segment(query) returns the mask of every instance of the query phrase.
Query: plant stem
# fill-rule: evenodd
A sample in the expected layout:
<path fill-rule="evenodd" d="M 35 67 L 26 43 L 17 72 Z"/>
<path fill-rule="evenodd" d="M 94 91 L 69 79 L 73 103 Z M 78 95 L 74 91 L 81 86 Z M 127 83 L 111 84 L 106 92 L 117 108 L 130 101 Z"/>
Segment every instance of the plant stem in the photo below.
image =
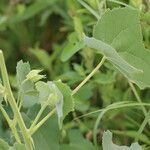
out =
<path fill-rule="evenodd" d="M 104 56 L 100 62 L 93 70 L 80 84 L 73 90 L 71 95 L 72 95 L 76 94 L 79 89 L 93 76 L 99 69 L 103 64 L 104 63 L 106 59 L 105 56 Z"/>
<path fill-rule="evenodd" d="M 55 108 L 46 116 L 35 126 L 34 125 L 34 129 L 33 127 L 31 131 L 30 129 L 30 134 L 33 135 L 45 122 L 56 112 L 56 108 Z"/>
<path fill-rule="evenodd" d="M 47 106 L 47 103 L 44 104 L 46 105 L 43 105 L 37 115 L 32 124 L 30 128 L 31 131 L 37 123 L 41 116 L 43 112 Z"/>
<path fill-rule="evenodd" d="M 5 110 L 2 106 L 3 105 L 0 105 L 0 109 L 8 124 L 13 133 L 15 138 L 18 143 L 21 143 L 20 137 L 19 136 L 16 130 L 16 129 L 15 125 L 14 125 L 12 120 L 10 118 Z"/>
<path fill-rule="evenodd" d="M 34 120 L 34 124 L 35 126 L 34 127 L 32 123 L 31 127 L 33 128 L 30 128 L 30 131 L 31 135 L 35 133 L 49 118 L 50 117 L 56 112 L 56 109 L 55 108 L 45 117 L 36 125 L 35 124 L 36 121 L 37 123 L 37 119 L 38 121 L 40 114 L 41 116 L 42 111 L 43 110 L 41 110 L 35 120 L 36 120 L 35 122 Z M 93 70 L 79 85 L 73 90 L 71 94 L 72 96 L 77 93 L 78 90 L 92 77 L 98 70 L 103 64 L 104 63 L 106 59 L 105 56 L 104 56 L 100 62 Z M 78 122 L 80 122 L 79 119 Z M 75 113 L 74 115 L 76 115 Z"/>
<path fill-rule="evenodd" d="M 137 133 L 137 135 L 135 139 L 135 141 L 138 141 L 139 137 L 143 131 L 147 123 L 149 122 L 150 118 L 150 110 L 147 114 L 147 115 L 141 125 Z"/>
<path fill-rule="evenodd" d="M 96 149 L 98 149 L 97 138 L 97 132 L 98 126 L 103 116 L 108 110 L 106 109 L 100 113 L 98 117 L 94 126 L 93 132 L 93 136 L 94 144 L 96 147 Z"/>
<path fill-rule="evenodd" d="M 8 75 L 4 59 L 3 53 L 0 49 L 0 66 L 3 82 L 3 83 L 7 91 L 7 95 L 8 93 L 7 97 L 11 107 L 13 111 L 15 116 L 17 119 L 18 124 L 22 133 L 26 147 L 27 150 L 32 150 L 32 144 L 30 140 L 30 134 L 29 136 L 28 131 L 26 127 L 20 112 L 19 111 L 18 106 L 17 108 L 17 104 L 12 93 L 8 77 Z"/>
<path fill-rule="evenodd" d="M 136 89 L 133 84 L 134 83 L 132 83 L 129 81 L 128 81 L 131 88 L 136 98 L 139 103 L 142 103 L 142 101 Z M 142 110 L 145 117 L 147 117 L 148 113 L 146 109 L 142 104 L 141 106 Z M 149 127 L 150 125 L 150 121 L 148 121 Z"/>
<path fill-rule="evenodd" d="M 98 19 L 100 18 L 98 17 L 100 17 L 98 13 L 86 3 L 82 0 L 76 0 L 84 7 L 92 14 Z"/>

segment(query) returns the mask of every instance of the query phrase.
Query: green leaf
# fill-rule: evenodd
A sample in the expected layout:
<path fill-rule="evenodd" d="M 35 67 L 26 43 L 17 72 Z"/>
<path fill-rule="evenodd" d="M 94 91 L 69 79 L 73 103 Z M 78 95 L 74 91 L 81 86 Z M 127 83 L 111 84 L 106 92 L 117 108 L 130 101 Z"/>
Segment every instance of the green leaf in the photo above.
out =
<path fill-rule="evenodd" d="M 49 69 L 50 65 L 51 65 L 51 61 L 50 57 L 47 52 L 41 49 L 37 48 L 33 49 L 34 48 L 30 48 L 30 52 L 36 57 L 41 64 L 41 65 L 47 69 Z"/>
<path fill-rule="evenodd" d="M 7 144 L 4 140 L 0 139 L 0 150 L 8 150 L 9 148 L 8 142 Z"/>
<path fill-rule="evenodd" d="M 149 79 L 150 73 L 149 69 L 150 63 L 150 51 L 144 48 L 142 37 L 141 29 L 140 25 L 139 14 L 138 10 L 133 9 L 129 8 L 118 8 L 116 9 L 110 10 L 105 13 L 98 22 L 94 28 L 93 34 L 93 38 L 91 38 L 85 37 L 85 41 L 86 43 L 89 47 L 97 49 L 100 53 L 103 53 L 110 62 L 127 78 L 138 85 L 141 89 L 148 87 L 150 87 L 150 77 Z"/>
<path fill-rule="evenodd" d="M 39 81 L 39 82 L 36 83 L 36 89 L 38 90 L 39 94 L 39 101 L 41 105 L 50 105 L 52 107 L 56 106 L 56 107 L 58 118 L 59 125 L 63 124 L 61 123 L 61 119 L 63 115 L 63 95 L 56 85 L 55 84 L 54 82 L 50 82 L 50 81 L 46 83 L 44 82 Z"/>
<path fill-rule="evenodd" d="M 78 41 L 76 33 L 75 34 L 74 32 L 70 34 L 68 38 L 68 41 L 63 50 L 61 55 L 61 59 L 64 63 L 66 61 L 71 57 L 77 52 L 81 49 L 85 47 L 85 45 L 84 41 L 80 40 L 82 41 Z"/>
<path fill-rule="evenodd" d="M 31 69 L 30 70 L 30 65 L 27 61 L 25 64 L 22 60 L 18 62 L 17 65 L 16 69 L 17 75 L 17 81 L 19 85 L 25 80 L 27 75 L 30 71 Z"/>
<path fill-rule="evenodd" d="M 62 123 L 64 119 L 68 114 L 70 112 L 74 110 L 74 100 L 71 94 L 72 91 L 71 91 L 70 87 L 60 81 L 56 81 L 54 82 L 58 88 L 61 92 L 63 96 L 63 116 L 61 117 L 60 124 L 60 129 L 62 125 Z"/>
<path fill-rule="evenodd" d="M 94 78 L 94 82 L 98 83 L 99 84 L 103 84 L 104 85 L 113 83 L 117 80 L 115 80 L 116 76 L 116 72 L 113 72 L 113 73 L 109 71 L 106 73 L 99 72 L 95 74 Z"/>
<path fill-rule="evenodd" d="M 28 93 L 34 93 L 35 92 L 34 87 L 33 81 L 32 83 L 30 80 L 25 80 L 27 79 L 26 77 L 29 73 L 31 71 L 30 66 L 28 62 L 24 63 L 22 60 L 18 62 L 17 65 L 16 69 L 17 75 L 16 75 L 18 87 L 19 89 L 19 93 L 18 91 L 19 96 L 17 97 L 19 97 L 19 101 L 23 101 L 23 106 L 25 107 L 29 107 L 33 106 L 36 102 L 37 101 L 30 101 L 31 102 L 29 103 L 28 103 L 29 101 L 27 100 L 29 100 L 33 99 L 33 94 L 32 95 Z M 36 100 L 37 96 L 36 94 L 34 100 L 35 98 Z M 27 104 L 26 106 L 27 102 L 28 104 L 28 106 Z"/>
<path fill-rule="evenodd" d="M 58 127 L 57 118 L 53 118 L 53 117 L 51 118 L 41 127 L 38 130 L 33 136 L 35 147 L 36 150 L 59 150 L 59 132 Z"/>
<path fill-rule="evenodd" d="M 60 139 L 58 124 L 57 117 L 55 116 L 50 117 L 38 130 L 37 130 L 33 136 L 34 143 L 35 147 L 35 150 L 59 150 L 59 137 Z M 27 113 L 28 121 L 29 122 L 30 120 L 30 124 L 31 124 L 39 111 L 40 107 L 38 105 L 34 105 L 33 107 L 29 109 Z M 43 113 L 42 118 L 46 116 L 45 115 L 49 112 L 49 109 L 48 109 Z"/>
<path fill-rule="evenodd" d="M 9 148 L 9 150 L 26 150 L 25 146 L 26 145 L 22 144 L 15 143 L 14 146 Z"/>
<path fill-rule="evenodd" d="M 26 150 L 26 149 L 24 144 L 20 144 L 16 143 L 12 146 L 9 146 L 8 143 L 1 139 L 0 140 L 0 150 Z"/>
<path fill-rule="evenodd" d="M 11 19 L 10 20 L 9 24 L 10 22 L 10 24 L 15 23 L 17 23 L 28 19 L 32 17 L 33 17 L 39 13 L 43 10 L 44 10 L 50 6 L 51 5 L 55 3 L 57 1 L 55 0 L 50 0 L 52 1 L 46 0 L 44 1 L 40 0 L 27 7 L 23 13 L 22 14 L 18 14 Z"/>
<path fill-rule="evenodd" d="M 112 139 L 112 133 L 110 131 L 106 131 L 105 133 L 104 131 L 102 146 L 103 146 L 103 150 L 142 150 L 142 149 L 138 143 L 133 143 L 130 147 L 124 146 L 119 146 L 115 144 L 113 144 Z"/>
<path fill-rule="evenodd" d="M 80 131 L 75 129 L 70 131 L 68 136 L 69 136 L 70 143 L 68 144 L 62 144 L 60 150 L 95 150 L 95 149 L 91 142 L 83 138 L 83 137 Z"/>

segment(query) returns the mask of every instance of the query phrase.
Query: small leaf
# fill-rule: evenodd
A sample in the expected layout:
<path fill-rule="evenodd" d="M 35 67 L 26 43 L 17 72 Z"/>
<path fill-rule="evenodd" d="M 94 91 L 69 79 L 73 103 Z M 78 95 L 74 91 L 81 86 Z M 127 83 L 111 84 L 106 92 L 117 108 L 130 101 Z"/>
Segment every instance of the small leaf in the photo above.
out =
<path fill-rule="evenodd" d="M 60 129 L 62 125 L 62 123 L 64 119 L 68 114 L 70 112 L 74 110 L 74 100 L 71 94 L 72 91 L 71 91 L 70 87 L 60 81 L 56 81 L 54 82 L 58 88 L 61 92 L 63 96 L 63 115 L 60 120 Z"/>
<path fill-rule="evenodd" d="M 48 85 L 51 91 L 52 94 L 53 92 L 53 97 L 51 99 L 50 103 L 51 105 L 55 105 L 56 107 L 58 118 L 59 125 L 61 126 L 61 119 L 63 115 L 63 96 L 59 89 L 58 88 L 55 84 L 56 83 L 50 82 L 48 82 Z"/>
<path fill-rule="evenodd" d="M 39 103 L 42 105 L 46 102 L 50 94 L 50 90 L 48 84 L 42 81 L 40 81 L 35 84 L 36 88 L 39 93 Z"/>
<path fill-rule="evenodd" d="M 55 82 L 50 82 L 50 81 L 46 83 L 40 81 L 36 83 L 36 89 L 38 90 L 39 94 L 39 101 L 41 105 L 42 105 L 46 104 L 51 106 L 52 107 L 56 106 L 56 107 L 58 118 L 59 125 L 61 126 L 61 119 L 63 116 L 63 95 L 59 89 L 55 84 Z"/>
<path fill-rule="evenodd" d="M 28 93 L 32 91 L 34 91 L 34 84 L 29 80 L 27 80 L 26 76 L 28 75 L 31 69 L 30 70 L 30 66 L 28 62 L 24 63 L 22 60 L 18 62 L 17 65 L 16 69 L 17 75 L 16 74 L 17 81 L 19 92 L 18 91 L 19 97 L 19 101 L 23 101 L 23 102 L 24 107 L 25 107 L 28 105 L 24 105 L 24 104 L 28 102 L 24 102 L 28 99 L 26 98 L 30 99 L 32 98 L 33 100 L 33 96 L 32 94 L 30 98 L 30 95 Z M 30 102 L 30 106 L 29 104 L 28 107 L 29 107 L 35 104 L 37 102 Z"/>
<path fill-rule="evenodd" d="M 110 131 L 106 131 L 105 133 L 104 131 L 102 146 L 103 146 L 103 150 L 142 150 L 142 149 L 139 145 L 138 143 L 133 143 L 130 147 L 124 146 L 120 146 L 113 144 L 112 139 L 112 133 Z"/>
<path fill-rule="evenodd" d="M 30 71 L 31 69 L 30 70 L 30 65 L 27 61 L 25 64 L 22 60 L 18 62 L 17 65 L 16 69 L 17 75 L 17 80 L 19 86 L 24 80 L 25 80 L 27 75 Z"/>
<path fill-rule="evenodd" d="M 61 59 L 64 63 L 66 61 L 71 57 L 77 52 L 81 49 L 85 47 L 85 45 L 84 41 L 80 40 L 82 41 L 78 41 L 76 33 L 72 32 L 74 33 L 71 33 L 68 37 L 68 42 L 65 46 L 61 55 Z"/>

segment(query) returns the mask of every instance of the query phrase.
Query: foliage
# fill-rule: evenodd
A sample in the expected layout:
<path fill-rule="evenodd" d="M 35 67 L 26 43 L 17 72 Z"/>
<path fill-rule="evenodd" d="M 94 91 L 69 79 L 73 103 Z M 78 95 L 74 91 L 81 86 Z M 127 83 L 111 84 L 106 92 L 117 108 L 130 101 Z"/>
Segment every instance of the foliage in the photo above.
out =
<path fill-rule="evenodd" d="M 150 2 L 147 0 L 65 0 L 9 0 L 11 1 L 0 0 L 0 44 L 1 42 L 0 60 L 0 149 L 21 150 L 43 150 L 41 149 L 50 150 L 89 150 L 111 150 L 115 149 L 149 150 L 150 141 L 150 121 L 149 100 L 150 94 L 149 90 L 150 84 L 149 76 L 150 24 Z M 112 143 L 112 132 L 114 136 Z"/>

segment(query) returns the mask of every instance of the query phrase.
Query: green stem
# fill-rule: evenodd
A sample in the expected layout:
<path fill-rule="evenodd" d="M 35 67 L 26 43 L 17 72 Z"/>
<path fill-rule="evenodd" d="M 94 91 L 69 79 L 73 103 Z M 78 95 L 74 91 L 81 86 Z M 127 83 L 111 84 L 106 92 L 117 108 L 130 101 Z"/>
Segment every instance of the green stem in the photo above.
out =
<path fill-rule="evenodd" d="M 35 126 L 33 126 L 35 127 L 31 129 L 33 130 L 30 130 L 30 134 L 32 135 L 46 122 L 54 113 L 55 115 L 56 109 L 55 108 L 46 116 Z"/>
<path fill-rule="evenodd" d="M 150 110 L 147 114 L 147 115 L 141 125 L 137 133 L 137 135 L 135 139 L 135 141 L 139 141 L 138 140 L 146 125 L 150 119 Z"/>
<path fill-rule="evenodd" d="M 86 3 L 82 0 L 76 0 L 84 7 L 92 14 L 98 19 L 100 18 L 99 14 L 92 8 Z"/>
<path fill-rule="evenodd" d="M 105 56 L 104 56 L 100 62 L 93 70 L 80 84 L 72 91 L 72 95 L 76 94 L 81 87 L 95 74 L 103 64 L 104 63 L 106 59 Z"/>
<path fill-rule="evenodd" d="M 108 110 L 106 109 L 100 113 L 98 117 L 94 126 L 93 132 L 93 136 L 94 144 L 96 147 L 96 149 L 98 149 L 97 138 L 97 130 L 100 122 L 103 116 Z"/>
<path fill-rule="evenodd" d="M 18 106 L 17 108 L 17 104 L 12 93 L 8 77 L 8 75 L 4 59 L 3 53 L 0 49 L 0 67 L 3 81 L 4 85 L 7 90 L 7 95 L 8 93 L 7 97 L 10 105 L 13 111 L 15 116 L 16 116 L 18 124 L 22 133 L 24 140 L 27 150 L 32 150 L 32 142 L 29 140 L 31 140 L 30 138 L 30 134 L 29 136 L 28 131 L 26 127 L 20 112 L 19 111 Z"/>
<path fill-rule="evenodd" d="M 105 56 L 104 56 L 100 62 L 93 70 L 79 85 L 72 91 L 71 95 L 74 96 L 72 95 L 76 94 L 77 91 L 91 78 L 98 70 L 103 64 L 104 63 L 106 59 Z M 40 114 L 41 116 L 42 110 L 41 111 L 40 113 L 39 111 L 38 117 L 37 115 L 36 121 L 35 120 L 34 123 L 35 126 L 32 125 L 34 124 L 30 125 L 33 127 L 29 129 L 31 130 L 30 131 L 31 135 L 35 133 L 49 118 L 50 117 L 56 112 L 56 109 L 54 109 L 44 118 L 36 125 L 35 125 L 35 121 L 36 122 L 37 122 L 37 119 L 38 121 Z M 80 122 L 79 119 L 78 122 Z"/>
<path fill-rule="evenodd" d="M 9 126 L 12 131 L 15 138 L 18 143 L 22 143 L 21 142 L 20 138 L 16 130 L 16 128 L 14 124 L 13 123 L 13 122 L 8 115 L 4 108 L 0 105 L 0 109 L 7 122 Z"/>
<path fill-rule="evenodd" d="M 142 101 L 136 89 L 133 84 L 129 81 L 128 81 L 131 88 L 136 98 L 139 103 L 142 103 Z M 145 117 L 147 117 L 148 113 L 146 109 L 142 104 L 141 106 L 142 110 Z M 148 119 L 148 123 L 150 127 L 150 121 Z"/>
<path fill-rule="evenodd" d="M 47 106 L 47 103 L 44 104 L 46 105 L 43 105 L 37 115 L 32 124 L 30 128 L 31 131 L 37 123 L 41 116 L 43 112 Z"/>

